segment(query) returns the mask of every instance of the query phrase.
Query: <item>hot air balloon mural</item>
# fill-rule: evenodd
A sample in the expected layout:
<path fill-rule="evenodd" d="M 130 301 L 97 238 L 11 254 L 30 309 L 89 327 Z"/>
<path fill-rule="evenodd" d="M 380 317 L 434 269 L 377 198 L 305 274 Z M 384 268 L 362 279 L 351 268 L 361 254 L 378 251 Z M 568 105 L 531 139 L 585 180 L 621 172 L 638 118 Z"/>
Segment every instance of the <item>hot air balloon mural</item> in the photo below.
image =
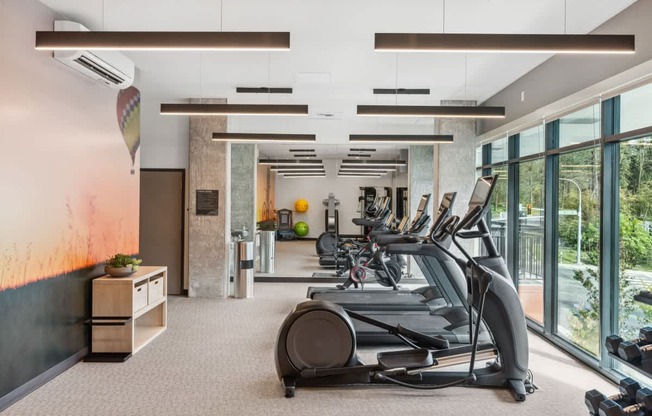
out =
<path fill-rule="evenodd" d="M 120 91 L 117 98 L 116 110 L 117 114 L 117 120 L 125 143 L 128 149 L 132 162 L 131 174 L 135 174 L 134 167 L 136 153 L 139 147 L 140 141 L 140 93 L 138 89 L 134 87 L 130 87 Z"/>

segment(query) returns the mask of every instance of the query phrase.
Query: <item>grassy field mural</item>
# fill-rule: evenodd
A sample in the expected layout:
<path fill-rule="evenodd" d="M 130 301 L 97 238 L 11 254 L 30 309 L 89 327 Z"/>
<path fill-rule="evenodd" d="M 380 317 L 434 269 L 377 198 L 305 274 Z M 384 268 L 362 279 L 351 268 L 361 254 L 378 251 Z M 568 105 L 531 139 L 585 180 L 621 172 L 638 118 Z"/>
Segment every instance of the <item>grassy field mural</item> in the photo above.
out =
<path fill-rule="evenodd" d="M 101 114 L 100 124 L 62 117 L 51 120 L 52 124 L 64 125 L 55 136 L 47 129 L 48 120 L 33 121 L 14 117 L 6 122 L 21 131 L 22 140 L 10 140 L 9 136 L 3 136 L 0 157 L 0 188 L 3 192 L 3 202 L 0 206 L 0 291 L 20 287 L 35 281 L 46 279 L 98 264 L 117 252 L 134 254 L 138 252 L 139 199 L 139 159 L 136 155 L 140 139 L 140 95 L 137 89 L 131 88 L 120 92 L 113 102 L 113 108 L 105 105 L 94 109 L 89 104 L 89 110 Z"/>

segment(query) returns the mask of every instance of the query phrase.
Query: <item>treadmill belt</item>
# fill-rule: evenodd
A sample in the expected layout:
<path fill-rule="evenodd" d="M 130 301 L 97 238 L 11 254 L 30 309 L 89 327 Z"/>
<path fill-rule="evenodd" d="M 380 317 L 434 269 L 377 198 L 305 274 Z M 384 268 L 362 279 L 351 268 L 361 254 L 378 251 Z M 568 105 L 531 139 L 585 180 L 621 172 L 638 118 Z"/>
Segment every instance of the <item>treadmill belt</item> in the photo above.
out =
<path fill-rule="evenodd" d="M 348 291 L 345 297 L 341 295 L 341 292 L 323 292 L 314 294 L 313 299 L 318 300 L 334 302 L 346 308 L 352 305 L 366 304 L 375 308 L 403 306 L 407 308 L 415 308 L 419 310 L 429 310 L 428 305 L 420 301 L 424 299 L 423 295 L 405 291 L 399 291 L 385 290 L 373 291 L 361 290 L 359 291 Z"/>

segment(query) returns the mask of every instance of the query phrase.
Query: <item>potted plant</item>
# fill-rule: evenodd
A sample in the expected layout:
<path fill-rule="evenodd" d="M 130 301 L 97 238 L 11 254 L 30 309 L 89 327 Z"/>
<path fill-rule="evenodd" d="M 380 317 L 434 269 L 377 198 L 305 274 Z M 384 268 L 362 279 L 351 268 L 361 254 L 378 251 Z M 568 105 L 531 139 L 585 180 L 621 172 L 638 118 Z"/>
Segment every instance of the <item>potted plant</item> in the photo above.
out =
<path fill-rule="evenodd" d="M 130 276 L 138 270 L 139 265 L 142 261 L 141 259 L 131 258 L 133 257 L 120 253 L 118 253 L 105 261 L 105 273 L 106 273 L 114 277 L 123 277 Z"/>

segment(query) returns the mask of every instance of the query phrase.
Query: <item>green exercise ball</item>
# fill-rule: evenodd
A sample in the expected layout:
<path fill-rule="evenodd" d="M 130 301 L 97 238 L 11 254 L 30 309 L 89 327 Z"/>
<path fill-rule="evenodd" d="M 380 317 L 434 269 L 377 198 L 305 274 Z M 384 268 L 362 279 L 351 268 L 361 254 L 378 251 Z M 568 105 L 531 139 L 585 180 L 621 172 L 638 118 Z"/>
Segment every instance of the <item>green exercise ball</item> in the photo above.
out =
<path fill-rule="evenodd" d="M 301 237 L 305 237 L 309 232 L 309 227 L 307 223 L 303 222 L 297 222 L 294 227 L 294 231 L 297 236 Z"/>

